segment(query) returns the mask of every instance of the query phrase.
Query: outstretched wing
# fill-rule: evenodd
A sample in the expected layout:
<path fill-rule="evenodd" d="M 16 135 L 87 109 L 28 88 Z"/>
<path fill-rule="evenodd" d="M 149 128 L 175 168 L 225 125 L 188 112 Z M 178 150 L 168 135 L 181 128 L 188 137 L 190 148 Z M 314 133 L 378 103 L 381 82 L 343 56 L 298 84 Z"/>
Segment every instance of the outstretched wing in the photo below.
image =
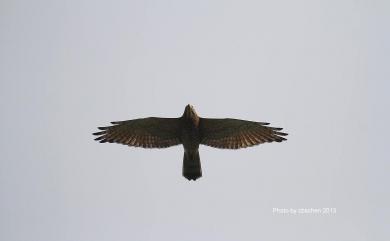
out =
<path fill-rule="evenodd" d="M 98 127 L 101 131 L 92 134 L 100 136 L 94 139 L 103 143 L 107 142 L 112 143 L 117 143 L 132 146 L 147 148 L 163 148 L 181 144 L 180 135 L 180 122 L 178 118 L 164 118 L 151 117 L 147 118 L 137 119 L 124 121 L 112 122 L 113 126 L 102 127 Z"/>
<path fill-rule="evenodd" d="M 269 123 L 246 121 L 247 120 L 229 119 L 218 119 L 200 118 L 199 128 L 201 137 L 201 144 L 202 144 L 217 148 L 230 149 L 234 149 L 243 148 L 268 142 L 280 142 L 286 140 L 286 139 L 282 137 L 288 135 L 286 133 L 280 132 L 283 128 L 267 127 Z"/>

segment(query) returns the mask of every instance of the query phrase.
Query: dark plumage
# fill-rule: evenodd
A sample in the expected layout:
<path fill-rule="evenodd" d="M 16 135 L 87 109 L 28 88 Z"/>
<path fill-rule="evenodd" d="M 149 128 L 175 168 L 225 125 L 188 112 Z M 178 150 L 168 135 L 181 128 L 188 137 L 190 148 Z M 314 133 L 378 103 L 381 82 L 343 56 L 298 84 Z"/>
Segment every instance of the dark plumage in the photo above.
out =
<path fill-rule="evenodd" d="M 219 119 L 203 118 L 199 117 L 191 105 L 187 105 L 182 116 L 178 118 L 161 118 L 153 117 L 123 121 L 111 122 L 114 125 L 105 127 L 97 127 L 101 131 L 93 134 L 98 136 L 95 140 L 105 143 L 118 143 L 130 146 L 149 148 L 164 148 L 181 144 L 184 146 L 183 170 L 183 176 L 190 180 L 195 180 L 202 176 L 200 159 L 198 149 L 200 144 L 223 149 L 235 149 L 248 147 L 268 142 L 280 142 L 285 140 L 286 133 L 280 132 L 283 128 L 268 127 L 268 123 L 226 118 L 227 119 Z"/>

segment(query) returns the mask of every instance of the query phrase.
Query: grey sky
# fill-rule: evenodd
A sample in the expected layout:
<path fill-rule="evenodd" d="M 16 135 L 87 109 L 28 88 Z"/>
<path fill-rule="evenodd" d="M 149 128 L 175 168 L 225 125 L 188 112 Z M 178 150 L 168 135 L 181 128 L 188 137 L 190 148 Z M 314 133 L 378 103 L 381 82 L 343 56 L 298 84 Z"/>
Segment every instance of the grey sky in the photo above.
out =
<path fill-rule="evenodd" d="M 390 210 L 388 137 L 389 121 L 390 1 L 156 1 L 31 1 L 3 0 L 0 4 L 0 154 L 0 240 L 12 241 L 199 240 L 337 240 L 387 240 L 389 236 Z M 200 117 L 228 117 L 271 122 L 273 126 L 284 127 L 289 134 L 287 142 L 268 144 L 236 151 L 220 150 L 202 146 L 200 151 L 204 177 L 195 182 L 189 182 L 181 176 L 183 148 L 179 146 L 161 150 L 147 150 L 94 142 L 92 134 L 97 126 L 105 125 L 112 121 L 151 116 L 175 117 L 181 115 L 187 103 L 193 104 Z M 338 208 L 335 215 L 283 215 L 271 213 L 273 208 Z"/>

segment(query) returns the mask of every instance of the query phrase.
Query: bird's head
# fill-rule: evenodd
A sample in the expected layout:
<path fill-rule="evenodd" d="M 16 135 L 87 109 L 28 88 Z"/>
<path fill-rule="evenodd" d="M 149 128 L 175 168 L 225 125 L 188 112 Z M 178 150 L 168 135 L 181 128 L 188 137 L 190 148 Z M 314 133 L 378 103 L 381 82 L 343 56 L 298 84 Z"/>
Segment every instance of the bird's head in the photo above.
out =
<path fill-rule="evenodd" d="M 193 120 L 193 121 L 196 126 L 199 122 L 199 118 L 193 106 L 189 104 L 185 107 L 185 110 L 183 114 L 183 118 L 184 116 L 185 118 Z"/>

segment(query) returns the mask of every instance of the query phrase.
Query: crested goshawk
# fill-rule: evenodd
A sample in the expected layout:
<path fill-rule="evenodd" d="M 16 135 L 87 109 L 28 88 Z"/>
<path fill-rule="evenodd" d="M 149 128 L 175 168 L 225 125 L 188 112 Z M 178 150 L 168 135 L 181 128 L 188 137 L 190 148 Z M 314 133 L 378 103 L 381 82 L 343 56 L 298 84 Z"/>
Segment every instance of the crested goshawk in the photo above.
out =
<path fill-rule="evenodd" d="M 198 150 L 200 144 L 223 149 L 235 149 L 248 147 L 268 142 L 283 142 L 287 133 L 280 132 L 282 128 L 271 127 L 267 126 L 270 123 L 258 122 L 227 118 L 223 119 L 205 118 L 199 117 L 191 105 L 187 105 L 182 116 L 178 118 L 162 118 L 154 117 L 112 122 L 113 126 L 102 127 L 98 127 L 101 131 L 93 134 L 99 136 L 95 140 L 105 143 L 105 142 L 122 144 L 130 146 L 149 148 L 165 148 L 181 144 L 184 146 L 184 154 L 182 175 L 189 180 L 195 180 L 202 176 L 200 159 Z"/>

